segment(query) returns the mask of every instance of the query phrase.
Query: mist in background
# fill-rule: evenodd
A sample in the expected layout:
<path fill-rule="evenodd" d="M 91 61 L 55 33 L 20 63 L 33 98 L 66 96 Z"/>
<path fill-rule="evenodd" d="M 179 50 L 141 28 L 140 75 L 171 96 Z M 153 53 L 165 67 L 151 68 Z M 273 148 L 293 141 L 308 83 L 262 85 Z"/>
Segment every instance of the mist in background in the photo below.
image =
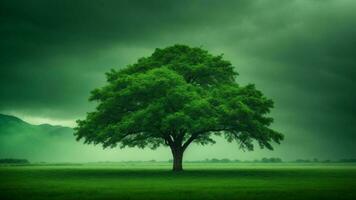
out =
<path fill-rule="evenodd" d="M 178 43 L 201 47 L 214 54 L 224 54 L 224 58 L 231 61 L 239 73 L 237 81 L 242 84 L 253 83 L 268 97 L 274 100 L 275 106 L 270 115 L 276 119 L 272 127 L 285 135 L 285 140 L 272 151 L 257 149 L 253 152 L 242 152 L 235 143 L 226 143 L 222 138 L 217 140 L 217 145 L 200 146 L 196 145 L 190 146 L 185 155 L 185 160 L 201 160 L 206 158 L 255 159 L 263 157 L 279 157 L 285 160 L 301 158 L 338 159 L 356 157 L 356 114 L 356 11 L 356 0 L 313 0 L 265 1 L 261 0 L 223 1 L 97 1 L 91 0 L 65 1 L 12 1 L 2 0 L 0 4 L 0 113 L 16 116 L 31 124 L 46 124 L 74 127 L 76 119 L 84 119 L 86 112 L 94 110 L 95 104 L 87 102 L 90 91 L 105 84 L 105 73 L 112 68 L 119 69 L 135 62 L 138 58 L 150 55 L 156 47 L 161 48 Z M 160 148 L 156 150 L 122 149 L 104 150 L 99 146 L 90 146 L 74 141 L 70 128 L 57 134 L 59 138 L 42 135 L 38 135 L 39 131 L 26 128 L 19 131 L 0 130 L 0 157 L 11 156 L 22 157 L 38 161 L 57 161 L 144 160 L 169 160 L 171 156 L 168 148 Z M 36 139 L 27 139 L 29 133 L 32 138 L 37 132 Z"/>

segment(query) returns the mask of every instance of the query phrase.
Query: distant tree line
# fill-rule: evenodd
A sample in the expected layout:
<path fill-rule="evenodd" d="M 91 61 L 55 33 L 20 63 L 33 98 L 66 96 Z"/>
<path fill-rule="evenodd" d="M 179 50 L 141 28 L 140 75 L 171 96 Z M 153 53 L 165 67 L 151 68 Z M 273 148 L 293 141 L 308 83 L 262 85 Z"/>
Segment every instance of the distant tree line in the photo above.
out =
<path fill-rule="evenodd" d="M 223 159 L 214 158 L 202 160 L 188 161 L 184 161 L 187 163 L 280 163 L 284 162 L 281 158 L 276 157 L 272 157 L 268 158 L 265 157 L 261 159 L 249 160 L 241 160 L 235 159 L 221 158 Z M 356 159 L 350 159 L 330 160 L 320 160 L 316 158 L 312 159 L 297 159 L 293 161 L 287 161 L 285 162 L 295 163 L 356 163 Z M 167 162 L 173 162 L 172 158 Z"/>
<path fill-rule="evenodd" d="M 0 159 L 0 164 L 29 164 L 29 161 L 26 159 L 16 159 L 10 158 L 6 158 L 4 159 Z"/>
<path fill-rule="evenodd" d="M 279 163 L 283 162 L 281 158 L 278 158 L 273 157 L 269 158 L 262 158 L 261 161 L 263 163 Z"/>
<path fill-rule="evenodd" d="M 218 158 L 207 159 L 203 160 L 191 161 L 186 161 L 184 162 L 191 163 L 279 163 L 283 162 L 281 158 L 278 158 L 273 157 L 269 158 L 263 158 L 259 160 L 258 159 L 254 160 L 247 160 L 243 161 L 236 159 L 232 160 L 227 158 L 218 159 Z M 172 158 L 171 160 L 170 158 L 169 162 L 173 162 Z"/>
<path fill-rule="evenodd" d="M 298 159 L 294 161 L 291 162 L 300 163 L 356 163 L 356 159 L 348 159 L 332 160 L 328 159 L 324 160 L 320 160 L 316 158 L 312 159 Z"/>
<path fill-rule="evenodd" d="M 348 163 L 351 162 L 356 162 L 356 159 L 341 159 L 340 162 Z"/>

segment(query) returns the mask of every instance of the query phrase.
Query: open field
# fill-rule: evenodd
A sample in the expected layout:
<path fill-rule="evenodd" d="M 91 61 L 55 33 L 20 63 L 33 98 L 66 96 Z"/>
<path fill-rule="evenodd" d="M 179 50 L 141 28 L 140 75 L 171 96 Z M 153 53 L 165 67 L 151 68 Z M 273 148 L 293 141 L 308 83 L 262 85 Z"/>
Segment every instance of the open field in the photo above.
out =
<path fill-rule="evenodd" d="M 69 165 L 0 166 L 0 199 L 71 199 L 75 200 L 94 199 L 215 199 L 319 199 L 356 199 L 356 165 L 348 164 L 254 164 L 238 163 L 234 164 L 190 163 L 185 164 L 186 171 L 179 173 L 170 172 L 170 163 L 123 163 L 119 164 L 95 164 Z"/>

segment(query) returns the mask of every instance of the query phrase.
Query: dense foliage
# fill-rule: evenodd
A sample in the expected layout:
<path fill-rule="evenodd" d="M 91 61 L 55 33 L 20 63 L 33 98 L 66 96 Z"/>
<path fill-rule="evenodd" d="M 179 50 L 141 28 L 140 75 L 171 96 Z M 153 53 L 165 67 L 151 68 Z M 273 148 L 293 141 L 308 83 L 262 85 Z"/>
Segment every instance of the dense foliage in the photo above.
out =
<path fill-rule="evenodd" d="M 156 148 L 161 145 L 169 146 L 173 154 L 175 170 L 181 170 L 181 163 L 184 150 L 193 142 L 203 144 L 214 143 L 211 135 L 223 135 L 229 142 L 237 141 L 241 148 L 250 150 L 254 148 L 253 141 L 257 142 L 261 148 L 273 149 L 271 142 L 279 143 L 283 139 L 283 135 L 269 128 L 274 119 L 266 115 L 273 106 L 273 102 L 265 96 L 251 84 L 241 87 L 236 81 L 237 74 L 229 61 L 224 60 L 221 55 L 214 56 L 199 48 L 193 48 L 183 45 L 176 45 L 163 49 L 156 49 L 151 56 L 139 59 L 136 63 L 119 70 L 111 70 L 107 75 L 108 85 L 93 91 L 90 100 L 99 102 L 95 112 L 90 112 L 85 120 L 77 120 L 78 124 L 75 134 L 78 140 L 83 138 L 85 143 L 101 144 L 105 147 L 144 147 Z"/>

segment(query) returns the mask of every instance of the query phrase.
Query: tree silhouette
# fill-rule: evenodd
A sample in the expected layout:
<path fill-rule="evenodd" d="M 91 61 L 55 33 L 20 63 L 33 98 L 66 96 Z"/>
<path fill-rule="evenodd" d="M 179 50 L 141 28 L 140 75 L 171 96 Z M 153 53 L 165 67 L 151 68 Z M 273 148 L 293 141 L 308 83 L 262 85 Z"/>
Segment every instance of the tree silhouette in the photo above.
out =
<path fill-rule="evenodd" d="M 77 140 L 84 139 L 84 143 L 102 144 L 104 148 L 109 147 L 148 147 L 154 149 L 162 145 L 170 147 L 173 157 L 173 171 L 182 171 L 183 153 L 193 141 L 203 145 L 216 142 L 212 139 L 212 135 L 224 136 L 228 142 L 237 141 L 240 148 L 250 150 L 254 149 L 253 140 L 262 148 L 273 149 L 271 142 L 279 143 L 283 139 L 283 135 L 269 128 L 273 118 L 266 116 L 273 106 L 273 101 L 267 98 L 251 84 L 241 87 L 236 81 L 237 74 L 230 62 L 223 59 L 222 55 L 214 56 L 200 48 L 193 48 L 183 45 L 175 45 L 162 49 L 156 49 L 152 55 L 148 57 L 141 58 L 134 64 L 119 70 L 111 70 L 107 75 L 107 85 L 92 92 L 90 100 L 99 102 L 95 111 L 88 113 L 85 120 L 78 120 L 75 133 Z"/>

